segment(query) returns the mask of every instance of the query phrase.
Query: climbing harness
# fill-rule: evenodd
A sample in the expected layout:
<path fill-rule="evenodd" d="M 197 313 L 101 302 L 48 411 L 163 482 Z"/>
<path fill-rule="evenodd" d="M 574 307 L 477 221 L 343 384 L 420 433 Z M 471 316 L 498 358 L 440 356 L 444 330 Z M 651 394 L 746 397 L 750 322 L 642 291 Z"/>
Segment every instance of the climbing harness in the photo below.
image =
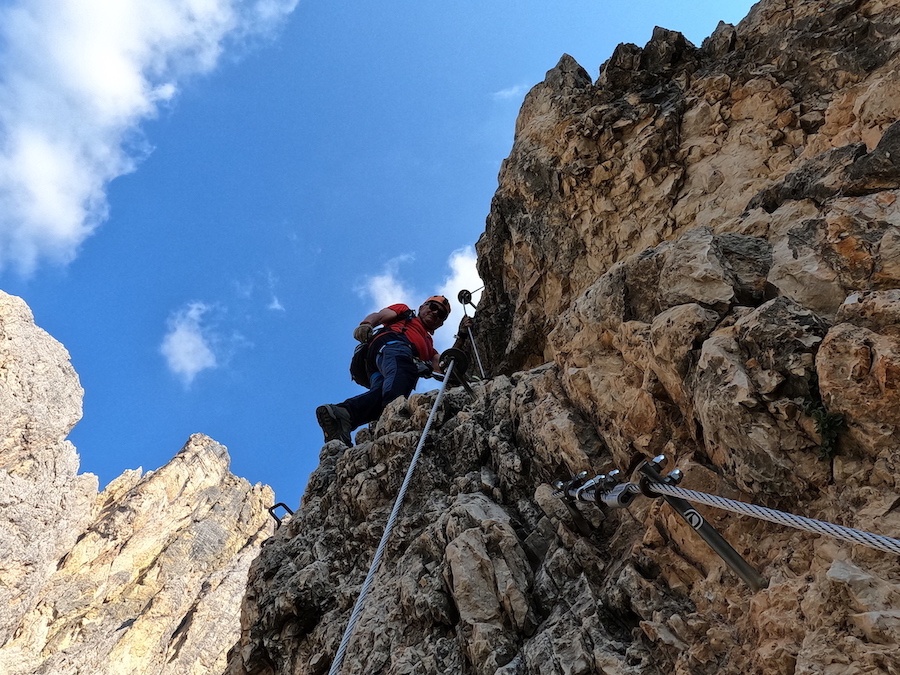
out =
<path fill-rule="evenodd" d="M 278 529 L 281 525 L 285 516 L 279 517 L 275 512 L 279 507 L 283 508 L 287 515 L 293 515 L 294 512 L 283 502 L 279 502 L 268 508 L 268 512 L 276 522 L 276 529 Z"/>
<path fill-rule="evenodd" d="M 464 360 L 464 354 L 458 350 L 447 350 L 441 356 L 441 363 L 447 363 L 442 382 L 421 436 L 390 514 L 380 541 L 350 617 L 345 631 L 329 671 L 329 675 L 338 675 L 342 666 L 345 655 L 356 624 L 361 616 L 365 601 L 376 576 L 388 540 L 396 522 L 414 471 L 445 391 L 447 383 L 453 380 L 455 368 L 462 374 L 454 380 L 464 382 L 465 369 L 467 364 Z"/>
<path fill-rule="evenodd" d="M 486 379 L 486 374 L 476 344 L 471 327 L 467 325 L 467 330 L 471 345 L 478 364 L 480 374 L 482 379 Z M 475 305 L 472 300 L 472 292 L 465 290 L 461 290 L 458 295 L 458 301 L 462 304 L 464 315 L 468 316 L 466 309 L 466 305 L 471 305 L 475 310 Z M 485 287 L 483 286 L 478 289 L 474 292 L 481 290 Z"/>
<path fill-rule="evenodd" d="M 665 455 L 660 455 L 642 463 L 636 469 L 642 474 L 639 483 L 623 482 L 621 471 L 615 470 L 588 479 L 588 472 L 582 472 L 569 481 L 556 481 L 556 496 L 563 498 L 567 505 L 576 501 L 599 503 L 612 508 L 625 508 L 640 494 L 652 498 L 661 497 L 697 532 L 736 574 L 755 592 L 769 585 L 690 504 L 688 500 L 813 533 L 831 537 L 900 555 L 900 540 L 851 528 L 678 487 L 684 476 L 682 471 L 676 468 L 664 476 L 660 473 L 667 461 Z"/>

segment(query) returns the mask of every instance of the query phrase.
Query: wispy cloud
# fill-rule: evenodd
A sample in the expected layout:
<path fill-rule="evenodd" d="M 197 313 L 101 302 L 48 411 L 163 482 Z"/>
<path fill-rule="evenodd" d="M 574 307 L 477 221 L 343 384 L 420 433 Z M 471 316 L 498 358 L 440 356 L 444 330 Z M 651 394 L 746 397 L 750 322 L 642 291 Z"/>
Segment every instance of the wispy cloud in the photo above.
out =
<path fill-rule="evenodd" d="M 204 323 L 204 317 L 212 308 L 203 302 L 192 302 L 172 315 L 168 322 L 168 331 L 164 337 L 160 349 L 170 371 L 181 379 L 185 386 L 189 387 L 197 375 L 204 370 L 216 368 L 219 363 L 213 348 L 216 338 L 209 326 Z"/>
<path fill-rule="evenodd" d="M 383 273 L 366 278 L 356 289 L 360 297 L 369 300 L 373 309 L 380 309 L 391 304 L 403 302 L 416 309 L 421 301 L 435 293 L 443 295 L 451 301 L 451 318 L 447 325 L 435 333 L 435 347 L 440 351 L 450 347 L 454 340 L 455 329 L 463 313 L 463 308 L 458 299 L 459 291 L 464 290 L 471 291 L 475 305 L 480 299 L 482 283 L 476 269 L 477 256 L 472 245 L 452 252 L 447 261 L 448 273 L 436 291 L 432 288 L 423 292 L 400 275 L 400 264 L 413 260 L 412 256 L 403 256 L 387 261 Z M 470 306 L 467 311 L 471 316 L 473 312 Z"/>
<path fill-rule="evenodd" d="M 522 99 L 529 89 L 529 86 L 522 84 L 518 84 L 492 93 L 490 97 L 494 100 L 499 101 L 517 100 Z"/>
<path fill-rule="evenodd" d="M 400 302 L 410 303 L 415 301 L 419 294 L 400 278 L 399 269 L 402 263 L 412 261 L 413 257 L 409 255 L 403 255 L 389 260 L 385 265 L 382 273 L 367 277 L 356 289 L 357 293 L 363 298 L 368 300 L 371 304 L 372 311 Z"/>
<path fill-rule="evenodd" d="M 285 308 L 276 293 L 278 282 L 274 274 L 268 270 L 240 280 L 231 280 L 226 291 L 214 302 L 193 301 L 172 312 L 167 321 L 167 327 L 160 348 L 168 370 L 182 381 L 189 388 L 198 374 L 205 370 L 228 368 L 239 353 L 255 347 L 253 336 L 266 329 L 260 325 L 264 313 L 271 317 L 271 312 L 286 313 Z"/>
<path fill-rule="evenodd" d="M 272 32 L 295 7 L 298 0 L 35 0 L 9 0 L 0 9 L 0 268 L 11 266 L 28 275 L 43 260 L 66 263 L 75 257 L 79 246 L 107 217 L 106 187 L 111 180 L 134 170 L 151 149 L 139 131 L 141 122 L 156 115 L 160 107 L 173 99 L 185 77 L 212 71 L 226 47 Z"/>
<path fill-rule="evenodd" d="M 272 271 L 268 269 L 266 276 L 268 290 L 271 296 L 271 300 L 267 306 L 267 309 L 274 311 L 286 312 L 285 308 L 280 301 L 276 294 L 276 289 L 278 285 L 278 281 Z"/>
<path fill-rule="evenodd" d="M 266 309 L 276 311 L 286 311 L 277 294 L 279 283 L 277 278 L 270 269 L 244 278 L 230 281 L 233 294 L 239 303 L 246 305 L 262 304 Z"/>
<path fill-rule="evenodd" d="M 444 280 L 439 292 L 451 301 L 453 324 L 455 328 L 458 324 L 459 319 L 463 314 L 463 305 L 458 301 L 459 291 L 466 290 L 472 294 L 473 301 L 476 305 L 481 295 L 480 289 L 483 285 L 476 268 L 477 257 L 472 245 L 452 252 L 447 263 L 451 273 Z M 440 351 L 450 347 L 453 342 L 453 332 L 446 329 L 435 334 L 435 346 Z M 472 316 L 472 307 L 467 307 L 467 313 Z"/>
<path fill-rule="evenodd" d="M 454 313 L 462 313 L 462 305 L 458 301 L 459 291 L 466 290 L 473 294 L 473 302 L 477 303 L 480 296 L 480 290 L 482 286 L 482 282 L 476 268 L 477 257 L 472 245 L 452 252 L 447 263 L 451 273 L 445 278 L 439 292 L 450 299 Z"/>

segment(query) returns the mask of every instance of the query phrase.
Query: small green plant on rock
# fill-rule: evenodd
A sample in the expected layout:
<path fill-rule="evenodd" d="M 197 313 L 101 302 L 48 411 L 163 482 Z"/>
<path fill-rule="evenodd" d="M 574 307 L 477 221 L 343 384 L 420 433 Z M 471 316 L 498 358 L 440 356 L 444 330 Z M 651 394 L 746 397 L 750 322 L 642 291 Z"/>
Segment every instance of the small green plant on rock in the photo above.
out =
<path fill-rule="evenodd" d="M 836 446 L 838 434 L 845 429 L 845 420 L 843 415 L 827 411 L 821 400 L 809 400 L 805 407 L 805 412 L 813 419 L 817 432 L 821 438 L 819 459 L 831 459 L 837 452 Z"/>

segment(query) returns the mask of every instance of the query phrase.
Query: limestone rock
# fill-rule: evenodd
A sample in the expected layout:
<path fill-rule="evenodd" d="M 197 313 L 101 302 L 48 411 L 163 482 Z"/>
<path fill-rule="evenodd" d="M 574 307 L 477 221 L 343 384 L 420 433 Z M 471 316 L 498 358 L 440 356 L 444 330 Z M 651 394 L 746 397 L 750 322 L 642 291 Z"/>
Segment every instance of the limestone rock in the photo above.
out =
<path fill-rule="evenodd" d="M 2 557 L 0 569 L 0 671 L 6 675 L 47 674 L 218 673 L 224 671 L 226 654 L 239 635 L 238 607 L 245 590 L 248 567 L 273 528 L 266 510 L 274 498 L 268 486 L 252 486 L 228 472 L 229 458 L 225 447 L 202 435 L 193 435 L 179 454 L 163 468 L 147 473 L 127 471 L 98 495 L 96 477 L 78 474 L 78 455 L 65 437 L 80 416 L 82 391 L 65 349 L 34 324 L 30 311 L 22 300 L 0 293 L 0 508 Z"/>
<path fill-rule="evenodd" d="M 672 32 L 657 30 L 647 46 L 619 45 L 595 82 L 563 75 L 579 69 L 566 57 L 525 98 L 512 151 L 503 165 L 486 230 L 477 245 L 481 278 L 494 280 L 485 288 L 481 334 L 488 334 L 487 359 L 499 373 L 537 365 L 548 359 L 546 338 L 570 303 L 616 262 L 701 225 L 718 232 L 764 235 L 776 257 L 771 283 L 783 293 L 823 314 L 833 313 L 851 290 L 886 288 L 897 281 L 866 276 L 866 269 L 894 268 L 893 258 L 879 256 L 881 238 L 892 251 L 896 222 L 877 218 L 872 202 L 896 199 L 895 159 L 900 107 L 895 88 L 897 59 L 896 28 L 900 20 L 895 3 L 809 2 L 759 2 L 739 27 L 722 26 L 698 50 Z M 812 242 L 813 249 L 797 255 L 797 228 L 801 239 Z M 809 212 L 801 221 L 793 218 L 799 201 Z M 853 259 L 832 251 L 855 247 Z M 832 267 L 838 257 L 846 259 L 844 270 Z M 837 210 L 853 222 L 834 222 Z"/>
<path fill-rule="evenodd" d="M 698 48 L 676 33 L 658 28 L 646 46 L 619 45 L 594 80 L 567 55 L 526 95 L 477 252 L 485 291 L 477 313 L 477 340 L 493 378 L 476 386 L 476 399 L 454 388 L 444 401 L 341 672 L 350 673 L 444 673 L 510 675 L 579 673 L 782 674 L 900 672 L 896 646 L 900 591 L 896 556 L 705 507 L 701 512 L 770 584 L 753 593 L 667 504 L 640 497 L 627 511 L 561 502 L 551 485 L 580 471 L 624 470 L 643 458 L 663 452 L 685 471 L 685 487 L 900 538 L 899 349 L 900 213 L 897 155 L 900 138 L 900 0 L 761 0 L 738 26 L 722 25 Z M 251 569 L 239 643 L 229 658 L 228 675 L 317 674 L 327 672 L 434 397 L 431 392 L 395 402 L 353 448 L 326 444 L 297 514 L 273 537 Z"/>
<path fill-rule="evenodd" d="M 97 487 L 96 477 L 78 474 L 79 461 L 73 445 L 64 439 L 81 416 L 82 390 L 65 348 L 35 324 L 30 310 L 20 298 L 0 292 L 0 456 L 0 548 L 3 552 L 0 564 L 0 644 L 5 643 L 23 616 L 34 606 L 38 594 L 55 568 L 57 562 L 70 548 L 90 518 Z"/>
<path fill-rule="evenodd" d="M 838 312 L 838 323 L 827 335 L 817 358 L 817 369 L 823 399 L 831 413 L 843 416 L 848 425 L 848 440 L 862 450 L 888 463 L 885 469 L 890 470 L 900 461 L 900 450 L 897 440 L 900 435 L 900 330 L 896 321 L 900 313 L 900 290 L 852 294 Z"/>
<path fill-rule="evenodd" d="M 229 460 L 226 449 L 205 436 L 194 435 L 175 458 L 159 470 L 145 474 L 123 493 L 100 494 L 95 519 L 61 560 L 32 611 L 24 617 L 14 638 L 0 649 L 0 658 L 8 658 L 6 673 L 64 673 L 68 672 L 117 673 L 209 673 L 223 670 L 226 653 L 238 635 L 239 623 L 223 624 L 221 617 L 234 610 L 244 592 L 247 569 L 271 527 L 266 509 L 273 499 L 269 488 L 252 486 L 228 473 Z"/>

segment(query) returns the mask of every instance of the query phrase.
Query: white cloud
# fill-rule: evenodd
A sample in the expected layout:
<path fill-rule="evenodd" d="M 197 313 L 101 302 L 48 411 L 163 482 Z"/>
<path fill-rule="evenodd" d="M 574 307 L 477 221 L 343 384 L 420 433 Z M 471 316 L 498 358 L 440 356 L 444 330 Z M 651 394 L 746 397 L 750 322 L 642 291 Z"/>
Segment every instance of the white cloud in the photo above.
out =
<path fill-rule="evenodd" d="M 357 293 L 363 298 L 369 300 L 373 312 L 392 304 L 415 302 L 414 298 L 418 297 L 418 293 L 413 290 L 399 277 L 399 267 L 401 263 L 413 260 L 413 256 L 403 255 L 392 259 L 385 264 L 384 271 L 380 274 L 366 278 L 362 284 L 357 287 Z"/>
<path fill-rule="evenodd" d="M 451 270 L 450 275 L 446 277 L 439 292 L 451 301 L 452 310 L 454 315 L 459 315 L 463 313 L 462 304 L 457 300 L 461 290 L 468 290 L 472 295 L 473 302 L 477 305 L 481 292 L 482 282 L 476 268 L 477 257 L 472 245 L 453 252 L 448 260 L 448 266 Z M 471 314 L 473 309 L 469 306 L 467 310 Z"/>
<path fill-rule="evenodd" d="M 114 178 L 132 172 L 149 150 L 138 126 L 178 93 L 179 82 L 189 76 L 213 70 L 225 48 L 252 37 L 270 34 L 296 6 L 298 0 L 10 0 L 0 8 L 0 268 L 14 266 L 27 275 L 43 260 L 66 263 L 74 258 L 80 245 L 107 216 L 106 185 Z"/>
<path fill-rule="evenodd" d="M 276 289 L 278 285 L 278 280 L 272 272 L 271 270 L 267 270 L 266 276 L 268 288 L 271 295 L 271 300 L 267 306 L 267 309 L 274 311 L 279 311 L 284 312 L 286 311 L 276 294 Z"/>
<path fill-rule="evenodd" d="M 522 84 L 518 84 L 492 93 L 491 98 L 497 101 L 517 100 L 522 99 L 529 89 L 529 86 Z"/>
<path fill-rule="evenodd" d="M 217 339 L 203 320 L 204 316 L 212 308 L 201 302 L 193 302 L 172 315 L 168 322 L 168 333 L 164 336 L 160 349 L 170 371 L 181 379 L 186 387 L 190 386 L 197 374 L 204 370 L 218 367 L 218 361 L 212 346 Z"/>
<path fill-rule="evenodd" d="M 481 293 L 480 289 L 483 285 L 476 268 L 477 257 L 472 245 L 452 252 L 448 260 L 448 265 L 450 272 L 441 286 L 439 292 L 450 300 L 452 309 L 451 314 L 452 319 L 447 325 L 452 325 L 454 330 L 443 329 L 435 334 L 435 346 L 440 351 L 450 347 L 454 340 L 453 336 L 460 320 L 464 313 L 462 304 L 457 300 L 461 290 L 468 290 L 472 295 L 473 302 L 477 305 Z M 474 309 L 469 305 L 465 311 L 471 316 Z"/>
<path fill-rule="evenodd" d="M 451 301 L 451 318 L 446 325 L 435 333 L 435 348 L 442 351 L 452 345 L 457 326 L 463 314 L 463 305 L 457 300 L 460 290 L 471 291 L 475 305 L 480 299 L 482 283 L 476 269 L 476 254 L 472 245 L 452 252 L 447 262 L 450 271 L 438 289 L 423 293 L 410 285 L 400 276 L 399 267 L 401 263 L 412 260 L 412 256 L 403 256 L 390 260 L 385 266 L 383 273 L 369 277 L 356 289 L 360 296 L 370 300 L 373 311 L 398 302 L 409 304 L 413 309 L 417 309 L 420 302 L 434 293 L 446 296 Z M 473 309 L 470 305 L 466 310 L 469 315 L 473 315 Z"/>

